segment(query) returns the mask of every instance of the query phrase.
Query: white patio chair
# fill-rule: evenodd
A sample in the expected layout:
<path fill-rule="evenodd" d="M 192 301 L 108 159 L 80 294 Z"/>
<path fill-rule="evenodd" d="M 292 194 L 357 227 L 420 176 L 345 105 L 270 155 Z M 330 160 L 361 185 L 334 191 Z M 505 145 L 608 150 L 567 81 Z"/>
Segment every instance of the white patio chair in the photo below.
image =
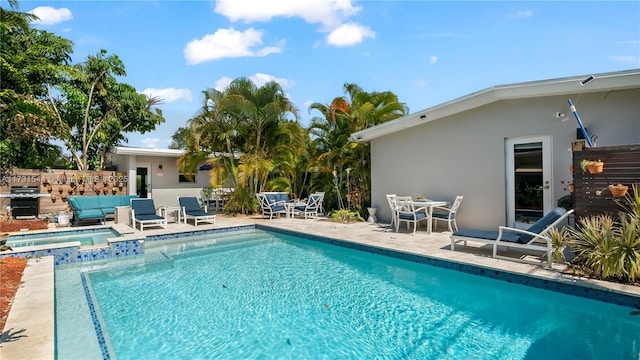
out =
<path fill-rule="evenodd" d="M 409 229 L 409 225 L 413 222 L 413 233 L 415 234 L 418 225 L 420 221 L 427 221 L 428 217 L 427 208 L 425 207 L 415 208 L 414 203 L 411 197 L 401 196 L 395 196 L 395 202 L 397 209 L 397 217 L 396 232 L 398 232 L 400 223 L 405 221 L 407 224 L 407 229 Z"/>
<path fill-rule="evenodd" d="M 457 196 L 450 207 L 434 207 L 434 211 L 432 214 L 432 218 L 434 221 L 434 231 L 437 227 L 438 221 L 442 221 L 447 222 L 449 231 L 453 233 L 453 228 L 455 228 L 455 231 L 458 231 L 456 220 L 456 214 L 464 196 Z"/>
<path fill-rule="evenodd" d="M 395 201 L 396 195 L 397 194 L 386 194 L 386 197 L 391 210 L 391 219 L 390 228 L 395 228 L 397 224 L 397 219 L 396 221 L 397 213 L 397 209 Z"/>
<path fill-rule="evenodd" d="M 322 205 L 323 200 L 324 196 L 324 193 L 314 193 L 309 196 L 306 203 L 295 205 L 294 209 L 295 213 L 303 215 L 305 219 L 310 218 L 317 218 L 319 210 Z"/>

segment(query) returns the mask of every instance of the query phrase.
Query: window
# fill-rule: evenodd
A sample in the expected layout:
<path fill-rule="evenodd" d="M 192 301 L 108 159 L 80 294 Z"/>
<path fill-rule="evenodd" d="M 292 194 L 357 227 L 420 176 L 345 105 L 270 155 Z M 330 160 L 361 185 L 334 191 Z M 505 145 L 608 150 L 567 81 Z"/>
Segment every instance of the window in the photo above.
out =
<path fill-rule="evenodd" d="M 194 173 L 179 173 L 179 183 L 196 183 L 196 174 Z"/>

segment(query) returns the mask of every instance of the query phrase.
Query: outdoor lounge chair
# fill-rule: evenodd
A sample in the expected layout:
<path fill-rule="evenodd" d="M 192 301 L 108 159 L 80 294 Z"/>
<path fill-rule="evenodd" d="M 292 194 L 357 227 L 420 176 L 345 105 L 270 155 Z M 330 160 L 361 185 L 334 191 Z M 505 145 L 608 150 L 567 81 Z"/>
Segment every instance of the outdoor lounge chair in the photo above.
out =
<path fill-rule="evenodd" d="M 508 227 L 504 226 L 500 226 L 498 231 L 491 231 L 463 229 L 454 232 L 451 236 L 451 251 L 455 250 L 455 243 L 462 241 L 466 247 L 468 241 L 484 242 L 493 246 L 493 258 L 497 257 L 498 246 L 504 246 L 508 248 L 514 248 L 526 250 L 542 251 L 546 254 L 548 266 L 552 266 L 552 260 L 551 256 L 553 249 L 552 240 L 549 236 L 549 231 L 565 220 L 572 214 L 574 210 L 567 211 L 561 207 L 557 207 L 539 220 L 526 230 Z"/>
<path fill-rule="evenodd" d="M 147 198 L 143 198 L 141 199 L 131 199 L 131 210 L 132 224 L 135 229 L 137 224 L 141 225 L 140 226 L 140 230 L 143 231 L 145 225 L 158 225 L 162 227 L 162 228 L 166 228 L 167 222 L 166 218 L 161 216 L 157 215 L 153 199 Z"/>
<path fill-rule="evenodd" d="M 310 195 L 306 203 L 300 203 L 295 205 L 294 209 L 295 213 L 303 215 L 305 219 L 310 218 L 317 218 L 319 210 L 322 206 L 323 199 L 324 197 L 324 193 L 315 193 Z"/>
<path fill-rule="evenodd" d="M 256 195 L 260 204 L 263 216 L 269 216 L 270 219 L 272 219 L 274 215 L 284 214 L 285 216 L 287 213 L 287 209 L 285 204 L 289 202 L 288 194 L 284 193 L 278 193 L 271 192 L 267 193 L 257 193 Z"/>
<path fill-rule="evenodd" d="M 186 223 L 190 219 L 194 219 L 194 226 L 198 226 L 198 222 L 207 222 L 215 224 L 216 215 L 213 213 L 207 212 L 207 208 L 205 204 L 204 211 L 201 207 L 196 197 L 178 197 L 178 201 L 181 208 Z"/>

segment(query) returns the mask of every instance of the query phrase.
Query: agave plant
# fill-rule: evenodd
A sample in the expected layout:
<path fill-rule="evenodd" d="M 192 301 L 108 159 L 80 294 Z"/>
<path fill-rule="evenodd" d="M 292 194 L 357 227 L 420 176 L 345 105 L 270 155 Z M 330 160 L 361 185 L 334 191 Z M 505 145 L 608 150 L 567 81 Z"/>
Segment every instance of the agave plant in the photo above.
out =
<path fill-rule="evenodd" d="M 581 264 L 585 271 L 598 278 L 608 278 L 617 274 L 618 265 L 614 258 L 618 228 L 614 226 L 615 222 L 609 215 L 601 215 L 587 217 L 581 220 L 579 228 L 569 228 L 572 237 L 571 244 L 573 249 L 576 254 L 575 262 Z"/>
<path fill-rule="evenodd" d="M 630 282 L 634 282 L 640 279 L 640 196 L 637 183 L 633 188 L 632 195 L 627 194 L 627 204 L 623 205 L 624 210 L 619 213 L 619 222 L 607 215 L 593 216 L 582 219 L 578 227 L 568 229 L 569 238 L 568 242 L 576 254 L 575 263 L 579 264 L 584 271 L 595 277 L 606 279 L 610 278 Z M 560 244 L 563 236 L 556 234 L 551 237 Z"/>

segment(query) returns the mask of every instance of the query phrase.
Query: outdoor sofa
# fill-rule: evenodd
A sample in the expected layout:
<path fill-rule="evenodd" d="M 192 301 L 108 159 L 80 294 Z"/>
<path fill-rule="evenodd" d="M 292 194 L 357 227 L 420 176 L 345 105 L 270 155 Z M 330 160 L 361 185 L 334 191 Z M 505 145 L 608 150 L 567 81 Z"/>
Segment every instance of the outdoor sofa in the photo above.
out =
<path fill-rule="evenodd" d="M 91 221 L 99 221 L 104 224 L 106 217 L 113 217 L 115 214 L 115 208 L 121 206 L 129 206 L 131 199 L 140 197 L 137 195 L 96 195 L 94 196 L 73 196 L 68 198 L 68 202 L 73 212 L 73 220 L 72 225 L 77 226 L 80 222 Z"/>

